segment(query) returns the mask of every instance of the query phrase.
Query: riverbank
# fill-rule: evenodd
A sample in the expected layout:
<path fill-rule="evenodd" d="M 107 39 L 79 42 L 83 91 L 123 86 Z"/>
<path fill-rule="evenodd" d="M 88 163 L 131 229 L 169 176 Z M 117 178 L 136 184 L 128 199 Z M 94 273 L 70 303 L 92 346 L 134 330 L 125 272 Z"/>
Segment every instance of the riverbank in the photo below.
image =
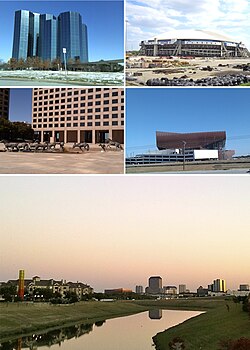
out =
<path fill-rule="evenodd" d="M 8 304 L 4 303 L 0 304 L 0 338 L 4 341 L 14 339 L 24 335 L 28 335 L 34 332 L 38 333 L 43 331 L 70 325 L 77 323 L 88 324 L 113 318 L 126 316 L 138 313 L 152 309 L 158 309 L 204 311 L 207 312 L 197 317 L 192 318 L 177 326 L 157 334 L 153 339 L 156 345 L 156 350 L 169 350 L 168 344 L 173 338 L 178 337 L 183 339 L 188 350 L 217 350 L 220 340 L 232 338 L 235 339 L 242 337 L 250 338 L 250 322 L 249 317 L 246 313 L 242 311 L 242 305 L 233 303 L 231 300 L 225 300 L 222 298 L 196 298 L 194 299 L 183 299 L 155 301 L 126 301 L 104 302 L 83 302 L 72 305 L 51 305 L 43 303 L 33 303 Z"/>
<path fill-rule="evenodd" d="M 192 350 L 196 350 L 200 349 L 205 350 L 215 350 L 219 349 L 219 343 L 221 340 L 238 339 L 242 337 L 250 338 L 250 319 L 248 314 L 242 311 L 242 304 L 237 304 L 230 300 L 218 299 L 212 299 L 202 298 L 202 299 L 167 301 L 168 309 L 179 309 L 183 310 L 187 309 L 207 311 L 198 317 L 194 317 L 175 327 L 173 327 L 157 334 L 157 335 L 152 338 L 156 346 L 156 350 L 169 350 L 169 344 L 174 338 L 179 337 L 184 341 L 185 349 Z"/>
<path fill-rule="evenodd" d="M 125 316 L 134 314 L 149 310 L 151 308 L 149 304 L 142 305 L 132 302 L 125 302 L 121 301 L 111 302 L 94 302 L 80 302 L 75 304 L 63 305 L 51 305 L 47 303 L 0 303 L 0 335 L 1 341 L 11 340 L 22 336 L 32 334 L 32 332 L 40 332 L 64 326 L 68 326 L 80 322 L 83 324 L 88 324 L 112 318 Z"/>

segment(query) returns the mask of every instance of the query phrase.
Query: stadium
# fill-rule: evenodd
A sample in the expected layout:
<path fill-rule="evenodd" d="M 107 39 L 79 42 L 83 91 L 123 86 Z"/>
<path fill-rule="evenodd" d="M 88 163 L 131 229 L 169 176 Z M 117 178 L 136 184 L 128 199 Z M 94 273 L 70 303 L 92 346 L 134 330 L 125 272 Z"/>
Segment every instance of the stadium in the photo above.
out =
<path fill-rule="evenodd" d="M 168 32 L 146 41 L 141 41 L 140 46 L 140 54 L 146 56 L 170 56 L 193 57 L 246 57 L 250 57 L 250 53 L 243 43 L 223 35 L 208 31 L 202 30 L 175 30 L 177 31 Z"/>
<path fill-rule="evenodd" d="M 201 132 L 187 133 L 182 133 L 162 132 L 156 131 L 156 143 L 158 150 L 152 152 L 141 154 L 131 157 L 126 158 L 126 165 L 135 165 L 158 164 L 172 162 L 179 162 L 188 161 L 186 162 L 217 160 L 231 160 L 236 151 L 232 150 L 225 150 L 226 140 L 226 132 L 224 131 Z"/>

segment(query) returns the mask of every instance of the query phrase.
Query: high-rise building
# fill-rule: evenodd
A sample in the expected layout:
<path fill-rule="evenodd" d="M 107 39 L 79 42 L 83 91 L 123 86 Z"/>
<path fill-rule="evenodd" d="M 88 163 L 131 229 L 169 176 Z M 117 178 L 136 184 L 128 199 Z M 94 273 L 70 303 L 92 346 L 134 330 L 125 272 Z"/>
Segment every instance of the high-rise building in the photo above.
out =
<path fill-rule="evenodd" d="M 222 279 L 217 279 L 213 281 L 212 290 L 214 292 L 226 292 L 226 281 Z"/>
<path fill-rule="evenodd" d="M 58 40 L 57 33 L 57 21 L 56 17 L 50 14 L 44 14 L 40 15 L 40 26 L 39 28 L 40 32 L 39 43 L 38 56 L 42 58 L 44 60 L 49 60 L 51 61 L 57 58 L 57 44 Z"/>
<path fill-rule="evenodd" d="M 162 285 L 162 278 L 159 276 L 151 276 L 149 279 L 149 285 L 146 289 L 146 293 L 151 294 L 159 294 L 163 292 Z"/>
<path fill-rule="evenodd" d="M 25 10 L 20 10 L 15 12 L 14 36 L 13 43 L 12 58 L 21 59 L 21 58 L 26 60 L 29 57 L 39 57 L 44 60 L 52 60 L 59 58 L 64 61 L 63 47 L 66 49 L 66 59 L 78 60 L 81 62 L 88 62 L 88 49 L 87 28 L 86 24 L 83 24 L 81 15 L 77 12 L 72 12 L 70 11 L 59 14 L 58 18 L 51 14 L 40 14 Z"/>
<path fill-rule="evenodd" d="M 30 12 L 26 10 L 20 10 L 15 12 L 14 32 L 13 47 L 12 54 L 12 58 L 16 58 L 17 60 L 22 59 L 20 58 L 25 59 L 29 56 L 28 49 L 29 44 L 31 35 L 30 30 Z"/>
<path fill-rule="evenodd" d="M 183 294 L 186 293 L 186 285 L 184 284 L 180 284 L 179 287 L 179 294 Z"/>
<path fill-rule="evenodd" d="M 5 89 L 0 89 L 0 118 L 9 119 L 9 89 L 7 88 L 3 88 Z"/>
<path fill-rule="evenodd" d="M 139 285 L 137 285 L 135 289 L 135 292 L 138 294 L 143 294 L 143 286 Z"/>
<path fill-rule="evenodd" d="M 79 13 L 75 12 L 68 11 L 68 12 L 61 13 L 58 17 L 58 31 L 59 35 L 58 52 L 58 57 L 60 57 L 62 62 L 64 59 L 63 48 L 67 49 L 66 50 L 66 54 L 67 60 L 71 59 L 75 61 L 75 60 L 79 60 L 82 62 L 87 62 L 86 56 L 87 54 L 87 27 L 82 25 L 82 18 Z"/>
<path fill-rule="evenodd" d="M 47 141 L 71 143 L 76 142 L 86 142 L 91 144 L 102 143 L 108 138 L 120 143 L 124 144 L 124 89 L 120 88 L 56 88 L 52 89 L 40 88 L 33 88 L 33 102 L 32 127 L 35 132 L 35 137 L 42 142 Z"/>

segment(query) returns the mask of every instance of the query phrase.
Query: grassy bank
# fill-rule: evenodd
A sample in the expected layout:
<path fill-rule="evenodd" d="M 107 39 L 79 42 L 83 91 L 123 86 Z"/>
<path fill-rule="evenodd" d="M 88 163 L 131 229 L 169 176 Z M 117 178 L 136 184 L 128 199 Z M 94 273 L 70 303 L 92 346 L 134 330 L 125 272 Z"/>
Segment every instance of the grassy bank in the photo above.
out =
<path fill-rule="evenodd" d="M 27 335 L 35 331 L 47 330 L 52 328 L 64 326 L 79 322 L 88 324 L 103 320 L 110 318 L 119 317 L 142 312 L 151 308 L 147 305 L 139 305 L 133 302 L 83 302 L 67 305 L 50 305 L 46 303 L 0 303 L 0 336 L 1 340 L 14 339 L 21 335 Z"/>
<path fill-rule="evenodd" d="M 81 322 L 87 324 L 111 318 L 120 317 L 141 312 L 152 309 L 160 308 L 164 309 L 181 310 L 206 311 L 206 313 L 191 319 L 177 326 L 163 332 L 159 333 L 154 337 L 154 341 L 157 346 L 157 350 L 169 350 L 168 344 L 173 338 L 178 337 L 182 338 L 185 342 L 186 350 L 217 350 L 219 341 L 223 339 L 246 337 L 250 338 L 250 320 L 248 314 L 242 311 L 242 305 L 236 304 L 229 300 L 219 299 L 196 298 L 187 300 L 149 301 L 127 301 L 105 302 L 83 302 L 72 305 L 51 305 L 42 303 L 28 304 L 23 303 L 17 304 L 0 304 L 0 339 L 5 340 L 14 339 L 21 335 L 27 335 L 35 331 L 37 332 Z"/>
<path fill-rule="evenodd" d="M 185 300 L 169 301 L 167 308 L 180 309 L 184 310 L 187 309 L 207 311 L 198 317 L 193 318 L 183 323 L 176 327 L 171 328 L 163 332 L 157 334 L 154 338 L 157 350 L 169 350 L 169 342 L 173 340 L 176 337 L 180 337 L 184 342 L 187 350 L 214 350 L 219 349 L 218 345 L 221 340 L 230 339 L 237 339 L 243 337 L 250 338 L 250 320 L 247 313 L 242 311 L 242 305 L 230 301 L 226 301 L 222 299 L 196 299 L 194 300 Z"/>

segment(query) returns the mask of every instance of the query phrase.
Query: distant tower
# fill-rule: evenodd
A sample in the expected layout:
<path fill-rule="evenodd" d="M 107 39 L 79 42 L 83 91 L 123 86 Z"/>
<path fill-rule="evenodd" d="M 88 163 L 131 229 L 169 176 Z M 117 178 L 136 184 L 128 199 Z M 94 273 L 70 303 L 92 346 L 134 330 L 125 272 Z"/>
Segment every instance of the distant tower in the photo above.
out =
<path fill-rule="evenodd" d="M 2 89 L 0 89 L 0 118 L 9 119 L 9 103 L 10 89 L 6 88 Z"/>
<path fill-rule="evenodd" d="M 186 285 L 184 284 L 180 284 L 179 287 L 179 294 L 183 294 L 186 293 Z"/>
<path fill-rule="evenodd" d="M 146 289 L 146 293 L 151 294 L 158 294 L 162 293 L 162 278 L 159 276 L 151 276 L 149 279 L 149 285 Z"/>
<path fill-rule="evenodd" d="M 213 285 L 212 290 L 214 292 L 226 292 L 226 284 L 225 280 L 221 279 L 217 279 L 213 281 Z"/>
<path fill-rule="evenodd" d="M 21 300 L 25 299 L 24 298 L 24 270 L 19 270 L 19 278 L 18 291 L 18 295 Z"/>
<path fill-rule="evenodd" d="M 137 285 L 135 291 L 137 294 L 143 294 L 143 286 L 139 285 Z"/>

